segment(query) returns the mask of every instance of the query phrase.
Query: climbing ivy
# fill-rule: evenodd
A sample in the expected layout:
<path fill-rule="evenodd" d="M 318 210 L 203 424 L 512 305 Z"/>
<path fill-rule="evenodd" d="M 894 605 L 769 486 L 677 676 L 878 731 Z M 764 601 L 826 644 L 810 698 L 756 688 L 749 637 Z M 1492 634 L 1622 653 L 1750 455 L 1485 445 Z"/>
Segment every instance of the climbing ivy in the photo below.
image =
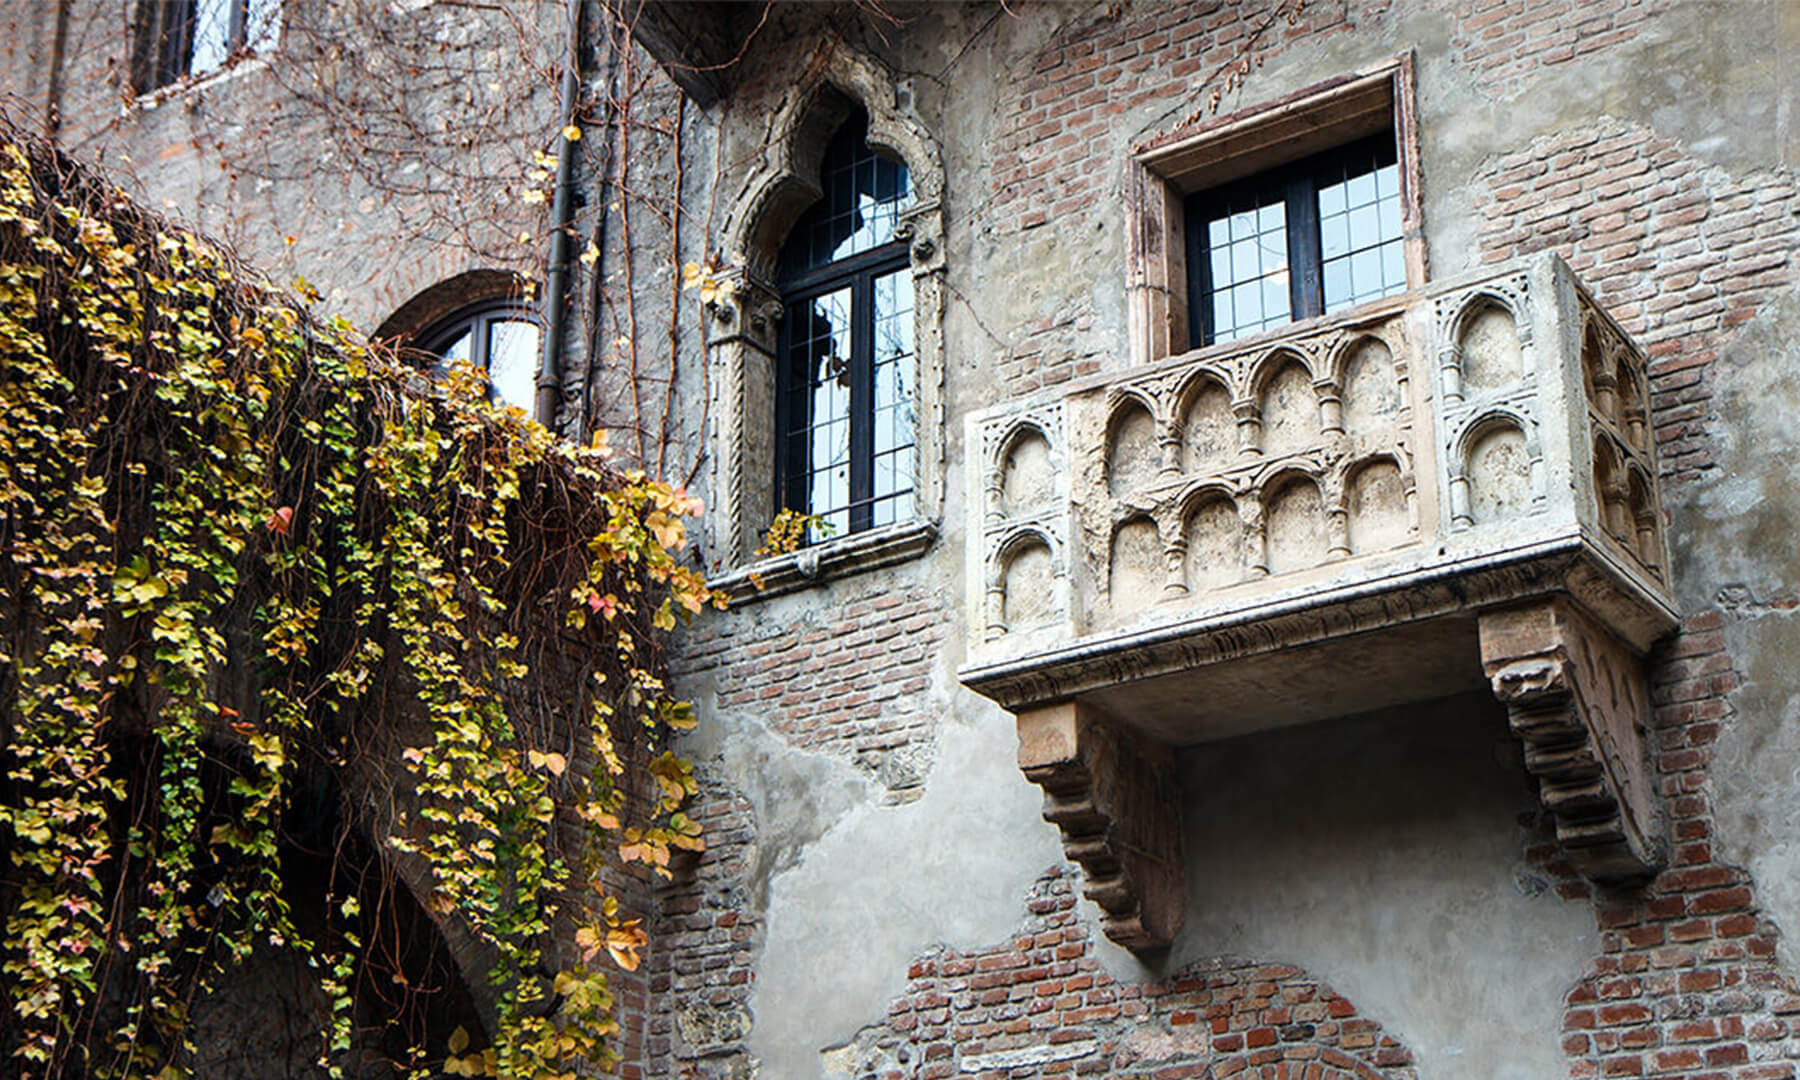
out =
<path fill-rule="evenodd" d="M 396 1062 L 413 1072 L 562 1078 L 611 1060 L 616 1024 L 607 967 L 635 968 L 646 937 L 615 891 L 634 863 L 667 874 L 672 851 L 700 849 L 699 825 L 682 811 L 695 786 L 690 767 L 662 744 L 694 719 L 660 676 L 663 634 L 717 599 L 681 558 L 695 499 L 487 403 L 481 374 L 464 369 L 434 384 L 245 271 L 227 253 L 140 210 L 98 178 L 13 129 L 0 127 L 0 919 L 4 918 L 0 1039 L 17 1075 L 179 1079 L 193 1061 L 193 1006 L 233 964 L 283 950 L 312 968 L 329 1002 L 316 1058 L 332 1074 L 344 1070 L 368 973 L 366 895 L 334 871 L 320 912 L 298 912 L 285 874 L 308 801 L 333 792 L 342 835 L 360 829 L 440 928 L 486 958 L 495 1028 L 478 1047 L 464 1027 Z"/>

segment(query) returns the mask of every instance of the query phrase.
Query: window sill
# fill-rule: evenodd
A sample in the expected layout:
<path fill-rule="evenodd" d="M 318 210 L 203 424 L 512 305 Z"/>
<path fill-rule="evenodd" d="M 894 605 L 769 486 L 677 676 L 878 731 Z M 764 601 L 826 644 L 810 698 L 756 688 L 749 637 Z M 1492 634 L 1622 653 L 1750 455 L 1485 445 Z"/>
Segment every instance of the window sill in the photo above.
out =
<path fill-rule="evenodd" d="M 940 530 L 936 522 L 926 519 L 914 520 L 833 539 L 790 553 L 763 559 L 747 567 L 709 581 L 708 585 L 726 594 L 732 603 L 740 604 L 797 591 L 854 574 L 906 561 L 923 554 L 935 541 Z"/>
<path fill-rule="evenodd" d="M 197 75 L 186 75 L 172 82 L 139 94 L 134 98 L 131 108 L 139 113 L 153 110 L 167 102 L 183 100 L 197 96 L 256 72 L 265 70 L 271 65 L 266 50 L 231 56 L 223 65 Z"/>

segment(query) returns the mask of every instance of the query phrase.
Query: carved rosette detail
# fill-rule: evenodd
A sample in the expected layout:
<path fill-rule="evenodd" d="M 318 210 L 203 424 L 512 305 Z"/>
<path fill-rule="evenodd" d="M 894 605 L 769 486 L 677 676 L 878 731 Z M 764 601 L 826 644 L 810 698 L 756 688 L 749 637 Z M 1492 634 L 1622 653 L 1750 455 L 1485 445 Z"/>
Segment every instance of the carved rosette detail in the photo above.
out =
<path fill-rule="evenodd" d="M 1550 599 L 1529 605 L 1481 613 L 1479 625 L 1484 668 L 1497 698 L 1507 706 L 1511 730 L 1524 744 L 1526 768 L 1538 779 L 1543 805 L 1554 817 L 1559 841 L 1568 857 L 1585 876 L 1599 883 L 1625 883 L 1651 876 L 1662 863 L 1666 852 L 1645 753 L 1644 736 L 1649 724 L 1649 693 L 1642 661 L 1626 645 L 1564 600 Z"/>
<path fill-rule="evenodd" d="M 1078 702 L 1066 702 L 1018 713 L 1021 769 L 1045 791 L 1044 818 L 1059 828 L 1067 856 L 1083 868 L 1084 895 L 1103 909 L 1103 931 L 1116 943 L 1137 951 L 1169 946 L 1181 925 L 1185 906 L 1180 851 L 1180 813 L 1169 748 L 1131 732 Z"/>

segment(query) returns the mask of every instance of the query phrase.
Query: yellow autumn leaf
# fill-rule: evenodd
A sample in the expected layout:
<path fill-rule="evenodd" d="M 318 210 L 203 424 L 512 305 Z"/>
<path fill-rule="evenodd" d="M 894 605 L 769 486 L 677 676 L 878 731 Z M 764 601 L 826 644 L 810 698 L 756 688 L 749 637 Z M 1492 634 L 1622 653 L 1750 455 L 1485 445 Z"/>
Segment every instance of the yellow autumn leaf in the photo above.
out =
<path fill-rule="evenodd" d="M 686 529 L 679 519 L 670 517 L 665 511 L 657 510 L 646 516 L 645 523 L 661 546 L 667 550 L 678 550 L 685 546 L 686 538 Z"/>
<path fill-rule="evenodd" d="M 528 750 L 527 757 L 530 765 L 535 768 L 543 768 L 556 776 L 562 776 L 568 764 L 564 755 L 554 752 L 542 752 L 535 750 Z"/>
<path fill-rule="evenodd" d="M 448 1038 L 448 1046 L 451 1054 L 461 1055 L 468 1046 L 470 1037 L 465 1027 L 458 1025 Z"/>
<path fill-rule="evenodd" d="M 579 141 L 582 137 L 582 132 L 581 127 L 571 124 L 564 127 L 561 133 L 564 138 L 572 142 Z"/>
<path fill-rule="evenodd" d="M 634 972 L 640 963 L 639 950 L 647 943 L 647 937 L 637 923 L 633 922 L 607 932 L 606 939 L 607 950 L 616 963 L 625 970 Z"/>

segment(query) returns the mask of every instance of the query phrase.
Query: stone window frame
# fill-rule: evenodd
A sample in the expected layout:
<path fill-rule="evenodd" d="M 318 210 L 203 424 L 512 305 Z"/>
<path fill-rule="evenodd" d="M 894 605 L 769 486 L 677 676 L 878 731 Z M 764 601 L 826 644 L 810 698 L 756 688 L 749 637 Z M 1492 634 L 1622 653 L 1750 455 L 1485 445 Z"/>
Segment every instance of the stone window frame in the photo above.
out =
<path fill-rule="evenodd" d="M 1424 239 L 1413 53 L 1409 51 L 1378 63 L 1304 88 L 1282 98 L 1146 140 L 1133 148 L 1127 160 L 1124 187 L 1127 216 L 1127 299 L 1130 354 L 1133 364 L 1151 363 L 1203 347 L 1189 336 L 1185 197 L 1340 147 L 1391 125 L 1400 169 L 1403 248 L 1408 292 L 1428 281 L 1427 251 Z M 1313 316 L 1264 331 L 1256 337 L 1289 333 L 1306 324 L 1326 316 Z"/>
<path fill-rule="evenodd" d="M 172 70 L 162 54 L 166 46 L 164 29 L 179 7 L 195 11 L 200 0 L 140 0 L 135 10 L 128 76 L 138 107 L 152 106 L 192 90 L 213 87 L 269 65 L 269 57 L 280 45 L 287 15 L 287 0 L 267 0 L 266 24 L 257 29 L 254 39 L 248 21 L 258 0 L 230 0 L 232 21 L 245 20 L 238 30 L 243 38 L 233 47 L 232 30 L 228 27 L 227 50 L 220 64 L 199 72 Z"/>
<path fill-rule="evenodd" d="M 799 76 L 769 105 L 767 125 L 744 123 L 737 132 L 761 141 L 718 235 L 729 264 L 723 275 L 732 287 L 708 306 L 707 348 L 711 385 L 711 495 L 716 523 L 709 546 L 714 585 L 739 600 L 800 589 L 817 582 L 910 559 L 924 553 L 938 536 L 945 482 L 943 305 L 945 176 L 940 143 L 913 106 L 911 86 L 875 59 L 830 36 L 813 51 Z M 914 288 L 914 338 L 916 361 L 916 480 L 914 517 L 906 521 L 831 538 L 794 552 L 759 559 L 754 553 L 775 513 L 775 383 L 781 312 L 775 272 L 781 246 L 804 210 L 822 195 L 817 180 L 825 147 L 856 106 L 868 113 L 868 145 L 899 158 L 908 168 L 914 201 L 902 214 L 895 236 L 906 241 Z"/>

